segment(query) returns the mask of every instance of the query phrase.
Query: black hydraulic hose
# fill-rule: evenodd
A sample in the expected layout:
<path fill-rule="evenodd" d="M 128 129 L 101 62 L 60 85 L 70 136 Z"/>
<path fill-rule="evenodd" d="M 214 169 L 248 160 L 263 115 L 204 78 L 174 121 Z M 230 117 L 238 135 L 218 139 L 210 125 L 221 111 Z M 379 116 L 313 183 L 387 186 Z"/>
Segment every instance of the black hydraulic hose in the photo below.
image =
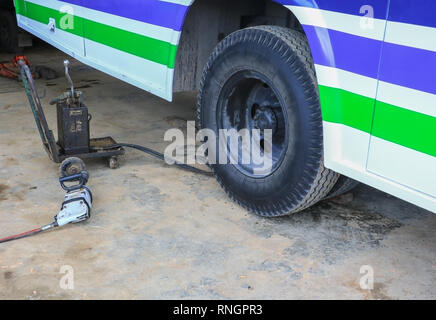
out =
<path fill-rule="evenodd" d="M 134 144 L 126 143 L 118 143 L 107 147 L 99 148 L 95 148 L 95 150 L 108 150 L 117 148 L 122 147 L 126 147 L 135 149 L 148 154 L 157 158 L 161 160 L 165 161 L 165 158 L 163 154 L 156 151 L 152 149 L 142 146 Z M 192 166 L 178 162 L 174 160 L 174 165 L 181 168 L 192 172 L 209 176 L 211 176 L 214 174 L 212 172 L 199 169 L 193 166 Z"/>
<path fill-rule="evenodd" d="M 165 159 L 163 154 L 156 151 L 152 149 L 142 146 L 134 144 L 126 143 L 117 143 L 118 146 L 120 146 L 132 148 L 143 152 L 153 156 L 159 159 L 164 161 Z"/>

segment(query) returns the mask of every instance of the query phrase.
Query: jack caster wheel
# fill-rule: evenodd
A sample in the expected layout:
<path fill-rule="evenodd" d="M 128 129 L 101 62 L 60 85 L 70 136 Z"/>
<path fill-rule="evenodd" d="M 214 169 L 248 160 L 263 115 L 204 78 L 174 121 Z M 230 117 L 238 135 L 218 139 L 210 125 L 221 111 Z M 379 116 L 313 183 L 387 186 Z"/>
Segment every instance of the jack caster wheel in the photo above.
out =
<path fill-rule="evenodd" d="M 109 167 L 112 169 L 117 169 L 119 166 L 119 162 L 118 158 L 114 156 L 115 157 L 110 157 L 109 160 Z"/>
<path fill-rule="evenodd" d="M 72 175 L 77 174 L 85 170 L 86 170 L 86 168 L 84 162 L 79 158 L 75 157 L 71 157 L 66 159 L 65 159 L 62 163 L 60 167 L 60 173 L 61 177 L 71 176 Z"/>

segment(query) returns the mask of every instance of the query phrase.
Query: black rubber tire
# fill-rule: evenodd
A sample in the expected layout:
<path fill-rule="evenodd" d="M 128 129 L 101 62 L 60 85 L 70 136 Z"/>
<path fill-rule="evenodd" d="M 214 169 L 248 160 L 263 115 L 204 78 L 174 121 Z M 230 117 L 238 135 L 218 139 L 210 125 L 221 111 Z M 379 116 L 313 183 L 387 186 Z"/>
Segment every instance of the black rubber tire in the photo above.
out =
<path fill-rule="evenodd" d="M 328 195 L 327 195 L 325 199 L 327 200 L 341 195 L 351 191 L 353 189 L 360 183 L 357 181 L 342 175 L 340 175 L 340 176 L 336 183 L 330 191 Z"/>
<path fill-rule="evenodd" d="M 270 175 L 259 179 L 245 175 L 236 169 L 232 164 L 222 165 L 210 165 L 219 183 L 230 197 L 244 208 L 263 216 L 281 216 L 300 211 L 316 203 L 324 198 L 335 184 L 339 175 L 323 166 L 323 130 L 318 88 L 311 54 L 305 36 L 298 31 L 276 26 L 257 26 L 234 32 L 219 43 L 210 58 L 203 73 L 198 97 L 197 120 L 201 128 L 208 128 L 217 132 L 218 128 L 217 116 L 218 100 L 222 89 L 228 79 L 235 73 L 246 70 L 253 70 L 269 79 L 273 79 L 274 90 L 279 94 L 285 108 L 290 130 L 295 138 L 288 138 L 286 152 L 280 166 Z"/>
<path fill-rule="evenodd" d="M 0 48 L 5 51 L 11 53 L 16 53 L 20 51 L 18 45 L 18 28 L 15 16 L 12 12 L 0 10 Z"/>

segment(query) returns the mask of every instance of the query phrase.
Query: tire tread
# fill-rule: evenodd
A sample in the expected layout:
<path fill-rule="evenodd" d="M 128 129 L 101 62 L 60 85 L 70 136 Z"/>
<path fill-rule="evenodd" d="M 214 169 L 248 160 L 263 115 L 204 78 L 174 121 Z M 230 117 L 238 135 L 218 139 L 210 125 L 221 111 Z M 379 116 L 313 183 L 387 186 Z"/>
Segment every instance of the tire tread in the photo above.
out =
<path fill-rule="evenodd" d="M 305 35 L 298 31 L 278 26 L 256 26 L 236 31 L 220 42 L 211 55 L 204 69 L 200 84 L 197 107 L 197 125 L 202 128 L 202 99 L 204 87 L 207 80 L 208 73 L 217 57 L 229 47 L 241 42 L 254 41 L 260 45 L 264 45 L 279 53 L 285 62 L 298 73 L 300 78 L 305 80 L 302 84 L 309 91 L 313 91 L 313 87 L 317 88 L 316 74 L 310 50 Z M 280 202 L 268 205 L 255 205 L 242 201 L 229 190 L 214 170 L 215 177 L 230 198 L 246 209 L 263 216 L 280 216 L 301 211 L 325 198 L 338 179 L 339 175 L 323 166 L 323 154 L 322 119 L 318 96 L 306 98 L 311 110 L 310 121 L 313 138 L 310 142 L 310 147 L 315 153 L 310 162 L 310 167 L 305 170 L 306 179 L 314 182 L 310 183 L 298 184 L 298 196 L 295 200 L 290 194 Z M 298 69 L 294 68 L 298 62 Z"/>

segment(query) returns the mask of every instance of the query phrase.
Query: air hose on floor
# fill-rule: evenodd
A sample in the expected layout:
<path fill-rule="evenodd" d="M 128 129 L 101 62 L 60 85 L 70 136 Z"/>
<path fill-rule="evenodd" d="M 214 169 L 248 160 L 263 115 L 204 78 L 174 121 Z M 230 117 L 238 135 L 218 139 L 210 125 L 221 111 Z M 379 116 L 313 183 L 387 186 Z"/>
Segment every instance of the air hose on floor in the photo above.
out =
<path fill-rule="evenodd" d="M 0 239 L 0 243 L 21 239 L 27 237 L 35 235 L 43 231 L 47 230 L 52 227 L 55 227 L 50 225 L 53 225 L 52 224 L 32 230 L 22 233 L 15 235 L 10 236 Z"/>
<path fill-rule="evenodd" d="M 93 150 L 97 151 L 100 150 L 107 150 L 114 149 L 122 147 L 125 147 L 132 148 L 150 155 L 155 157 L 161 160 L 165 161 L 165 157 L 163 154 L 156 151 L 147 147 L 142 146 L 134 144 L 126 143 L 119 143 L 103 148 L 94 148 Z M 206 176 L 211 176 L 214 174 L 210 171 L 202 170 L 192 166 L 178 162 L 173 159 L 169 159 L 174 161 L 174 165 L 182 169 L 190 171 L 199 174 L 208 175 Z"/>

